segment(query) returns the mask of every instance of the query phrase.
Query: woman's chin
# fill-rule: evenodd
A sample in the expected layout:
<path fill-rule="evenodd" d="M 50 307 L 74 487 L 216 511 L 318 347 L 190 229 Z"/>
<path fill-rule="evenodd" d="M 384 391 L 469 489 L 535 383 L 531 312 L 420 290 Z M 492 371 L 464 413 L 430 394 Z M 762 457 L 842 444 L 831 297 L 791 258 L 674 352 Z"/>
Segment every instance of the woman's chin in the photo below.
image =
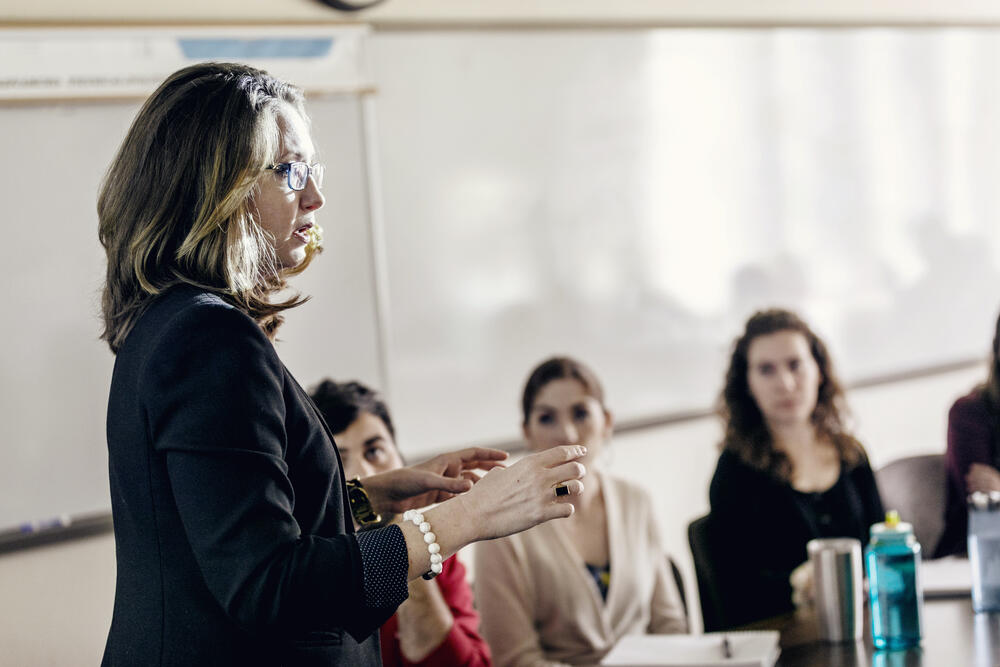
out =
<path fill-rule="evenodd" d="M 781 411 L 777 413 L 766 417 L 766 421 L 773 427 L 788 428 L 792 428 L 804 426 L 810 423 L 811 414 L 798 411 Z"/>
<path fill-rule="evenodd" d="M 302 266 L 306 258 L 306 251 L 304 246 L 298 248 L 292 249 L 284 253 L 279 254 L 277 259 L 280 271 L 292 271 Z"/>

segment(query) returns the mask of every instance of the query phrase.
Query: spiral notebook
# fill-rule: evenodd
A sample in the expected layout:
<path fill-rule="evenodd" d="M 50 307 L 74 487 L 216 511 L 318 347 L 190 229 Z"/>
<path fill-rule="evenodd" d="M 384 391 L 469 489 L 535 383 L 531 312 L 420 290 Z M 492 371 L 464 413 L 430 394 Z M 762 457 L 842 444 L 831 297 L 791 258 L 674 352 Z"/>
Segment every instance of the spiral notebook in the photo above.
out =
<path fill-rule="evenodd" d="M 698 635 L 630 635 L 622 638 L 619 642 L 605 657 L 601 664 L 619 667 L 646 667 L 653 666 L 676 667 L 772 667 L 780 654 L 778 631 L 745 631 L 743 632 L 709 633 Z M 727 657 L 723 640 L 729 640 L 729 657 Z"/>

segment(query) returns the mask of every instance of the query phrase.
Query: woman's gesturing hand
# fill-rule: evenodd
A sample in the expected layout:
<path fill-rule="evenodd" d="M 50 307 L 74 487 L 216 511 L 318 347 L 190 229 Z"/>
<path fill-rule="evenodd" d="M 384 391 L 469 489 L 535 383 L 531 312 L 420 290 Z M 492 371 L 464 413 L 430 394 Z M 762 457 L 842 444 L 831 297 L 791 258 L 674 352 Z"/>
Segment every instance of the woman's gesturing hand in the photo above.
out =
<path fill-rule="evenodd" d="M 570 516 L 575 511 L 571 501 L 582 493 L 585 467 L 576 460 L 586 454 L 586 447 L 577 445 L 554 447 L 525 457 L 509 467 L 493 469 L 480 480 L 470 492 L 454 499 L 464 507 L 467 522 L 474 522 L 476 527 L 475 541 L 503 537 L 532 527 L 548 520 Z M 556 486 L 565 486 L 567 491 L 557 496 Z"/>
<path fill-rule="evenodd" d="M 445 558 L 472 542 L 502 537 L 525 530 L 550 519 L 571 516 L 575 509 L 570 501 L 582 494 L 585 467 L 576 460 L 586 454 L 586 447 L 577 445 L 555 447 L 525 457 L 509 467 L 495 466 L 469 490 L 427 511 L 421 518 L 429 532 L 424 533 L 424 528 L 405 520 L 401 525 L 410 559 L 409 577 L 413 579 L 427 572 L 430 566 L 428 545 L 434 542 L 436 553 Z M 406 469 L 411 478 L 421 473 L 452 481 L 456 485 L 446 493 L 460 493 L 459 484 L 471 485 L 471 480 L 439 476 L 433 471 Z"/>
<path fill-rule="evenodd" d="M 497 449 L 472 447 L 439 455 L 419 464 L 366 477 L 362 481 L 376 512 L 400 513 L 408 509 L 420 508 L 446 500 L 456 495 L 470 490 L 479 477 L 474 471 L 478 469 L 486 471 L 503 466 L 501 462 L 507 458 L 507 453 Z"/>

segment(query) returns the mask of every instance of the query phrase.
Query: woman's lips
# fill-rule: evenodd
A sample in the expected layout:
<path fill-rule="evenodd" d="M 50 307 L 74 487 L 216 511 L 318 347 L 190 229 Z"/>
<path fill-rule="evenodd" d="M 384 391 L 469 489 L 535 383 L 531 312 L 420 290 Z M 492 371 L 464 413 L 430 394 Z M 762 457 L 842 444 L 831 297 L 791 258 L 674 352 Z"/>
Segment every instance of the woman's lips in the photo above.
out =
<path fill-rule="evenodd" d="M 310 230 L 314 224 L 310 222 L 295 230 L 292 235 L 294 237 L 304 244 L 308 244 L 310 241 Z"/>

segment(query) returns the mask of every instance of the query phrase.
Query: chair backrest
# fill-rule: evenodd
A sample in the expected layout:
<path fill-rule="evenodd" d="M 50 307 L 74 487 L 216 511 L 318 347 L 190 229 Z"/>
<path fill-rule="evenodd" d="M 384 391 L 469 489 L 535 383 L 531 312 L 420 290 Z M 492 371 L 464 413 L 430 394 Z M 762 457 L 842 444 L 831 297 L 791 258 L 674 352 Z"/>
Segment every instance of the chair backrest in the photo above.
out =
<path fill-rule="evenodd" d="M 697 580 L 704 631 L 710 632 L 724 629 L 724 621 L 722 617 L 722 608 L 712 554 L 712 543 L 710 535 L 710 516 L 703 516 L 691 522 L 688 527 L 688 536 Z"/>
<path fill-rule="evenodd" d="M 944 454 L 915 456 L 898 459 L 887 464 L 876 472 L 876 479 L 885 510 L 896 509 L 902 520 L 913 525 L 915 537 L 920 542 L 924 559 L 934 554 L 944 528 L 947 480 Z"/>
<path fill-rule="evenodd" d="M 683 576 L 678 566 L 672 557 L 667 554 L 667 559 L 676 585 L 679 593 L 680 599 L 684 609 L 685 615 L 688 619 L 689 627 L 690 625 L 690 611 L 687 603 L 685 585 Z"/>

